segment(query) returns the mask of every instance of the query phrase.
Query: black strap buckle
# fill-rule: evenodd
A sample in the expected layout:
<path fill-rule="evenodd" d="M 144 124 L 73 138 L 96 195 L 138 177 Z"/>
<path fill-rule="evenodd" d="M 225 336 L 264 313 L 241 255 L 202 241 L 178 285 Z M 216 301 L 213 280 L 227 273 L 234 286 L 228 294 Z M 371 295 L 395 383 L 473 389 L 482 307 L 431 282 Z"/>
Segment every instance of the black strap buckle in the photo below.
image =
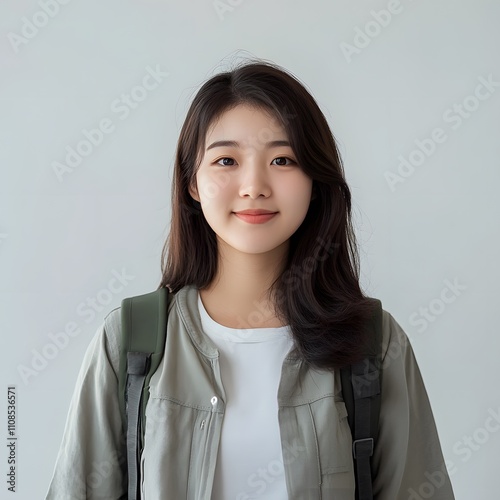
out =
<path fill-rule="evenodd" d="M 365 439 L 360 439 L 353 441 L 353 454 L 354 458 L 363 457 L 369 457 L 373 455 L 374 443 L 374 438 L 363 438 Z"/>

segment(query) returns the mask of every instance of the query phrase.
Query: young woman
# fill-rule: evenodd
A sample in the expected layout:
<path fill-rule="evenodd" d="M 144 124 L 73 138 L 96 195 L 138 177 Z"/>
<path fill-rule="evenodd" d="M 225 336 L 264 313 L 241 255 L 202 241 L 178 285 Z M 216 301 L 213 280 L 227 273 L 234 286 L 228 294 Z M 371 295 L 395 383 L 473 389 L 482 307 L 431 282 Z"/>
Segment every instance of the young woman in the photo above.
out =
<path fill-rule="evenodd" d="M 164 248 L 161 287 L 170 289 L 172 299 L 168 308 L 167 335 L 163 358 L 151 379 L 146 414 L 145 443 L 141 458 L 140 491 L 143 499 L 234 500 L 261 499 L 356 499 L 356 488 L 351 436 L 339 373 L 340 368 L 362 360 L 368 340 L 364 326 L 372 314 L 373 303 L 359 286 L 359 260 L 351 219 L 351 196 L 335 140 L 317 103 L 296 78 L 275 64 L 255 60 L 210 78 L 196 94 L 181 131 L 176 153 L 170 233 Z M 373 497 L 380 500 L 454 499 L 427 393 L 408 338 L 391 314 L 383 310 L 381 401 L 378 434 L 372 459 Z M 109 313 L 90 344 L 80 370 L 47 500 L 127 498 L 126 450 L 118 396 L 118 381 L 121 316 L 119 307 Z"/>

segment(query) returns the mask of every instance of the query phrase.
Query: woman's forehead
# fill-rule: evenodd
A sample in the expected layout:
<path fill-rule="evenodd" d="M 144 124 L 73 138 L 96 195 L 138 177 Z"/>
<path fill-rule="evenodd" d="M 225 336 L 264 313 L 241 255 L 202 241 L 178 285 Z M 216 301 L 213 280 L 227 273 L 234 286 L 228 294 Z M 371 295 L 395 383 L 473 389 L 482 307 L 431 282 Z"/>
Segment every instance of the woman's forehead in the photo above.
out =
<path fill-rule="evenodd" d="M 205 149 L 209 148 L 212 142 L 231 141 L 238 144 L 224 144 L 228 147 L 244 147 L 255 146 L 256 140 L 263 145 L 273 141 L 287 141 L 287 133 L 280 120 L 274 113 L 269 110 L 247 105 L 239 105 L 224 112 L 208 126 L 205 141 Z"/>

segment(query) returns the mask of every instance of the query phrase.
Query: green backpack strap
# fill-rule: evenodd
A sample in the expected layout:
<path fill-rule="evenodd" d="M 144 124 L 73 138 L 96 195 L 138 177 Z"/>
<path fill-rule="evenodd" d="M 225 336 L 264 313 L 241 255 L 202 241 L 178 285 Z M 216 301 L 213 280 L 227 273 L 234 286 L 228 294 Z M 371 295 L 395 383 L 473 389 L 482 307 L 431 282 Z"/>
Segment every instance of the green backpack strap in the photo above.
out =
<path fill-rule="evenodd" d="M 127 432 L 128 495 L 129 500 L 135 500 L 140 497 L 139 481 L 140 475 L 140 455 L 143 450 L 145 426 L 145 411 L 149 396 L 149 384 L 151 377 L 158 367 L 164 352 L 166 336 L 167 317 L 170 295 L 168 288 L 159 288 L 158 290 L 142 295 L 123 299 L 121 305 L 122 337 L 120 345 L 119 386 L 119 399 L 123 425 Z"/>
<path fill-rule="evenodd" d="M 340 370 L 343 397 L 348 411 L 348 419 L 353 439 L 353 455 L 355 467 L 356 489 L 356 500 L 373 500 L 372 483 L 372 459 L 375 442 L 377 438 L 381 398 L 382 359 L 382 305 L 379 299 L 371 299 L 374 303 L 374 310 L 371 320 L 367 326 L 372 332 L 371 337 L 370 356 L 358 363 Z"/>

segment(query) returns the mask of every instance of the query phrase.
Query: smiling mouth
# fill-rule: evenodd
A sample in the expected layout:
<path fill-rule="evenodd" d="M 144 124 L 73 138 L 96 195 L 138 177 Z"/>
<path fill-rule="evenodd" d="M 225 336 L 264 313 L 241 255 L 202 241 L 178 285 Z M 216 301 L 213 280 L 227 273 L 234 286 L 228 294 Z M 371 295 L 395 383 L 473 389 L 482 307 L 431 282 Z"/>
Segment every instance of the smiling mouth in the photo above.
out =
<path fill-rule="evenodd" d="M 278 213 L 277 212 L 273 213 L 255 214 L 257 215 L 233 212 L 233 214 L 242 220 L 248 223 L 255 224 L 259 224 L 264 223 L 270 220 L 275 217 Z"/>

